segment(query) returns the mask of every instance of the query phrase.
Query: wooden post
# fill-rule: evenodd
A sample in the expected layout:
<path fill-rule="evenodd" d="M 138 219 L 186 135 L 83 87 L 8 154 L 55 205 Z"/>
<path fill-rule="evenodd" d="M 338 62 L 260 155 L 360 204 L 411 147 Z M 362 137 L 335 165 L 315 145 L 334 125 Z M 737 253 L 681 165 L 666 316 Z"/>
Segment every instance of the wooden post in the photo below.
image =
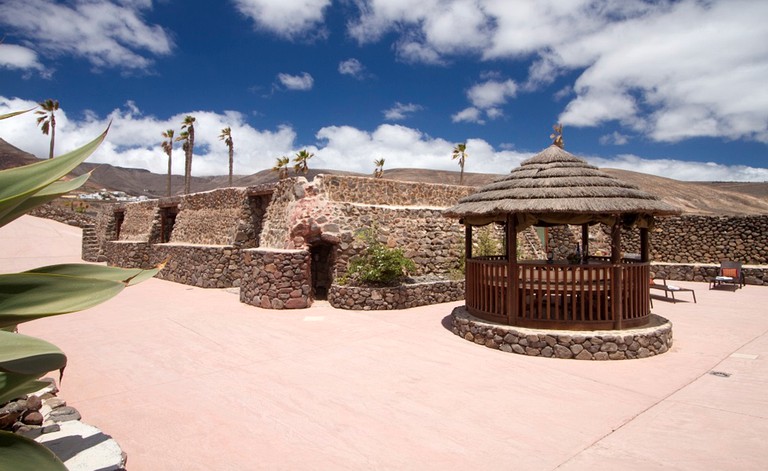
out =
<path fill-rule="evenodd" d="M 640 228 L 640 252 L 641 262 L 646 263 L 650 262 L 649 232 L 648 228 Z"/>
<path fill-rule="evenodd" d="M 621 220 L 620 216 L 616 216 L 616 220 L 612 226 L 611 235 L 611 253 L 612 275 L 612 305 L 614 328 L 618 330 L 622 328 L 623 307 L 622 290 L 622 276 L 623 272 L 621 250 Z"/>
<path fill-rule="evenodd" d="M 516 217 L 512 214 L 507 214 L 506 223 L 506 239 L 507 237 L 506 251 L 508 263 L 507 268 L 508 271 L 507 276 L 507 321 L 509 325 L 516 325 L 518 316 L 517 309 L 518 304 L 519 288 L 517 254 L 517 230 Z"/>
<path fill-rule="evenodd" d="M 583 259 L 586 261 L 588 259 L 589 249 L 589 225 L 585 223 L 582 226 L 581 242 Z"/>
<path fill-rule="evenodd" d="M 472 258 L 472 226 L 465 222 L 465 260 L 468 260 Z"/>

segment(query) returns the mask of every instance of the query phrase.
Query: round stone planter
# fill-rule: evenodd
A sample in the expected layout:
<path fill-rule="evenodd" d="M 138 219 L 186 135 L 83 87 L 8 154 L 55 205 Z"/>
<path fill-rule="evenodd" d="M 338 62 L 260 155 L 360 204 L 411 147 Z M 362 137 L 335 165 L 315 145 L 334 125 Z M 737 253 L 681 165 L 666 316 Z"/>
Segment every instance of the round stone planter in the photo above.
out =
<path fill-rule="evenodd" d="M 615 331 L 575 331 L 532 329 L 496 324 L 481 320 L 469 314 L 464 305 L 453 309 L 451 316 L 452 332 L 464 339 L 486 347 L 516 354 L 566 359 L 591 360 L 618 360 L 646 358 L 667 352 L 673 344 L 672 323 L 665 318 L 652 314 L 650 323 L 645 327 Z"/>

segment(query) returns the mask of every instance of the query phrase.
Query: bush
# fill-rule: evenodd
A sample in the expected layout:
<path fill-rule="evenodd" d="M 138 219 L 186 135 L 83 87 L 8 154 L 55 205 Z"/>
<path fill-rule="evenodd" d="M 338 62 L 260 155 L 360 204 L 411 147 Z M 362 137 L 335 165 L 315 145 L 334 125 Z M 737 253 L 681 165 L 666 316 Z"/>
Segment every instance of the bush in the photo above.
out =
<path fill-rule="evenodd" d="M 383 286 L 391 286 L 399 284 L 416 268 L 415 264 L 405 256 L 401 249 L 387 247 L 378 240 L 376 228 L 370 228 L 360 232 L 358 238 L 368 245 L 363 254 L 350 260 L 347 274 L 342 281 L 355 285 L 361 284 Z"/>

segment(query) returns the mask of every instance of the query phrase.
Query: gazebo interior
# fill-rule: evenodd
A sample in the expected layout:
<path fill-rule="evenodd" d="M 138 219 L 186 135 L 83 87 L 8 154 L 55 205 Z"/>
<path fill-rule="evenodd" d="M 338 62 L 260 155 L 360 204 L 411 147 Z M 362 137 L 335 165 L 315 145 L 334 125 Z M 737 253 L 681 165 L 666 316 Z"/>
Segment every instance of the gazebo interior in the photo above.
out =
<path fill-rule="evenodd" d="M 446 216 L 458 218 L 466 227 L 466 309 L 474 316 L 488 322 L 539 329 L 582 330 L 615 330 L 642 327 L 650 321 L 650 248 L 649 233 L 655 216 L 677 215 L 680 211 L 656 197 L 611 176 L 564 150 L 559 139 L 553 145 L 523 163 L 506 176 L 461 199 L 457 205 L 444 211 Z M 581 225 L 581 240 L 569 260 L 553 260 L 551 256 L 543 260 L 518 260 L 517 234 L 530 226 L 547 227 L 564 225 Z M 497 256 L 473 256 L 473 228 L 494 223 L 504 225 L 505 254 Z M 611 227 L 611 252 L 609 257 L 591 255 L 588 226 L 599 223 Z M 632 228 L 639 231 L 640 245 L 639 254 L 629 255 L 622 254 L 622 228 Z"/>

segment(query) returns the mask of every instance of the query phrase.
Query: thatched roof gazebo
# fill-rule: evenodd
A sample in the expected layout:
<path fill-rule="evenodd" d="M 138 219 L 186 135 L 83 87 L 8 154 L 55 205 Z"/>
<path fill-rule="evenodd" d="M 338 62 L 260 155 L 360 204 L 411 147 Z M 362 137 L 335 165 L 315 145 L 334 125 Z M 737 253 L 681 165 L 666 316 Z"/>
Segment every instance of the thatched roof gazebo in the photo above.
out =
<path fill-rule="evenodd" d="M 561 148 L 556 143 L 523 163 L 508 175 L 459 200 L 458 204 L 444 211 L 446 216 L 460 219 L 466 228 L 466 308 L 474 316 L 492 322 L 524 327 L 577 330 L 620 329 L 646 325 L 650 315 L 649 280 L 649 231 L 656 216 L 678 215 L 680 211 L 657 198 L 611 176 Z M 530 226 L 555 226 L 578 225 L 582 226 L 580 258 L 571 262 L 548 260 L 517 260 L 517 233 Z M 505 225 L 506 252 L 504 256 L 472 257 L 472 227 L 496 222 Z M 602 222 L 611 228 L 611 257 L 590 256 L 588 226 Z M 640 228 L 640 258 L 625 258 L 621 252 L 621 228 Z"/>

